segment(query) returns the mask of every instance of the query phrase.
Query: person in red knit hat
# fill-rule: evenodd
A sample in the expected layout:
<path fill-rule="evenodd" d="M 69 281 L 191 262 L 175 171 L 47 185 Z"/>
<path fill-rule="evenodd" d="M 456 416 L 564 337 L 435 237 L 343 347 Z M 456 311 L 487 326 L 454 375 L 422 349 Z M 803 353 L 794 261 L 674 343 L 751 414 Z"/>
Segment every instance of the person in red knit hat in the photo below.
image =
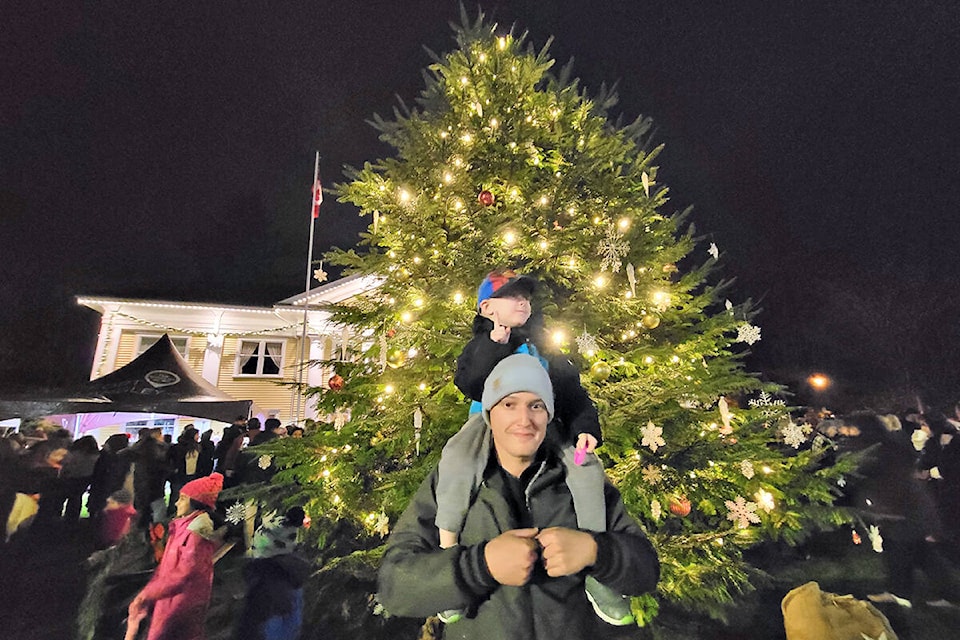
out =
<path fill-rule="evenodd" d="M 152 611 L 148 640 L 203 640 L 205 636 L 205 619 L 212 591 L 214 554 L 222 541 L 221 530 L 215 530 L 213 517 L 217 498 L 223 486 L 223 475 L 216 473 L 190 481 L 182 487 L 176 505 L 176 518 L 170 522 L 167 542 L 163 556 L 150 581 L 128 606 L 127 639 L 134 638 L 142 620 Z"/>

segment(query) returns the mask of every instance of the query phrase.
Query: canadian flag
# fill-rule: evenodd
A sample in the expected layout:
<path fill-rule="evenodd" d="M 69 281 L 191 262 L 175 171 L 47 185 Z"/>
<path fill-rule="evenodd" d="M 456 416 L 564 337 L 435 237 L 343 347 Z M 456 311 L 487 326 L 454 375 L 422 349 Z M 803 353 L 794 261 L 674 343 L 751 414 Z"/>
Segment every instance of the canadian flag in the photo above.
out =
<path fill-rule="evenodd" d="M 318 177 L 313 186 L 312 193 L 313 191 L 312 206 L 312 216 L 315 220 L 319 215 L 319 209 L 323 199 L 321 182 Z"/>

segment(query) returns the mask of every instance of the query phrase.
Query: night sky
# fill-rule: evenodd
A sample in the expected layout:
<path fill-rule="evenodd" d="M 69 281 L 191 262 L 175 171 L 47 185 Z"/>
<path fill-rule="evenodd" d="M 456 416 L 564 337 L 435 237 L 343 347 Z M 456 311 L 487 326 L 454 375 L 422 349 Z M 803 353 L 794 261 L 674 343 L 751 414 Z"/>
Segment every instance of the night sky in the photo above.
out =
<path fill-rule="evenodd" d="M 48 2 L 17 0 L 0 11 L 0 387 L 77 382 L 89 374 L 99 317 L 72 302 L 80 294 L 268 305 L 303 290 L 314 150 L 320 150 L 325 185 L 343 180 L 342 168 L 392 154 L 366 122 L 375 112 L 390 117 L 398 96 L 411 103 L 422 87 L 421 70 L 431 61 L 424 47 L 443 53 L 454 47 L 449 21 L 458 21 L 458 3 L 436 0 L 345 2 Z M 574 73 L 593 95 L 602 83 L 617 83 L 621 100 L 614 114 L 652 116 L 663 151 L 660 179 L 671 188 L 671 210 L 693 205 L 697 232 L 720 245 L 724 277 L 737 277 L 732 297 L 758 300 L 763 338 L 748 361 L 749 368 L 803 392 L 799 380 L 816 368 L 836 378 L 835 392 L 894 399 L 894 392 L 917 391 L 932 400 L 960 400 L 960 294 L 960 124 L 960 72 L 957 65 L 960 3 L 944 2 L 708 2 L 540 0 L 484 3 L 483 10 L 505 29 L 515 23 L 538 47 L 554 35 L 551 52 L 561 64 L 574 57 Z M 323 206 L 315 250 L 352 245 L 365 221 L 329 196 Z"/>

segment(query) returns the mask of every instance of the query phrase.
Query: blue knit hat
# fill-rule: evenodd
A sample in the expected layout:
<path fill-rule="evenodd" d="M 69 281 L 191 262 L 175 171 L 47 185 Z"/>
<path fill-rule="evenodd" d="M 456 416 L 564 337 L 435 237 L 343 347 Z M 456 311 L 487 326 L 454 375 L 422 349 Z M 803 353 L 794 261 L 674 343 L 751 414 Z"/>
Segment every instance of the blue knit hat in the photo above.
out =
<path fill-rule="evenodd" d="M 513 393 L 526 392 L 536 394 L 544 402 L 550 419 L 554 418 L 554 396 L 552 384 L 548 374 L 538 358 L 528 354 L 519 353 L 508 356 L 497 364 L 486 379 L 481 400 L 484 419 L 489 425 L 489 411 L 505 397 Z"/>
<path fill-rule="evenodd" d="M 517 275 L 513 270 L 497 270 L 489 272 L 477 289 L 477 308 L 484 301 L 490 298 L 518 296 L 522 296 L 529 299 L 533 294 L 537 285 L 536 279 L 523 275 Z"/>

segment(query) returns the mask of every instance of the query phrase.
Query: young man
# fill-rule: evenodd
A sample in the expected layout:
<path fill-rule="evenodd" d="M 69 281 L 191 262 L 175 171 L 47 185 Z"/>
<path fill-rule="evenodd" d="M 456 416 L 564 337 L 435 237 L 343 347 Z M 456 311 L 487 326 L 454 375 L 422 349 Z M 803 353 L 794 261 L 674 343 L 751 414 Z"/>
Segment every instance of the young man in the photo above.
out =
<path fill-rule="evenodd" d="M 480 485 L 489 454 L 489 433 L 481 417 L 481 398 L 485 381 L 497 363 L 514 353 L 525 353 L 536 357 L 547 372 L 556 395 L 556 418 L 549 431 L 549 438 L 560 446 L 561 457 L 567 467 L 565 479 L 572 496 L 578 525 L 582 529 L 600 533 L 606 529 L 603 496 L 604 474 L 598 459 L 590 454 L 601 441 L 601 430 L 596 408 L 580 382 L 579 371 L 566 357 L 547 353 L 544 348 L 541 323 L 532 313 L 532 297 L 537 285 L 536 279 L 509 271 L 491 271 L 478 286 L 478 302 L 472 337 L 458 358 L 455 384 L 472 401 L 471 416 L 463 427 L 445 445 L 438 468 L 437 507 L 436 521 L 442 549 L 456 545 L 470 500 Z M 612 625 L 628 625 L 634 622 L 628 598 L 590 577 L 584 586 L 598 616 Z M 462 612 L 451 610 L 438 613 L 442 622 L 451 623 L 460 619 Z"/>
<path fill-rule="evenodd" d="M 483 480 L 467 511 L 458 545 L 441 550 L 438 531 L 432 524 L 436 514 L 436 471 L 425 480 L 391 534 L 379 573 L 379 597 L 386 610 L 395 615 L 427 617 L 442 609 L 464 609 L 467 615 L 453 627 L 458 638 L 512 638 L 519 639 L 587 638 L 603 632 L 583 589 L 587 575 L 625 594 L 641 594 L 655 589 L 659 574 L 658 556 L 638 525 L 627 515 L 617 490 L 608 482 L 604 485 L 605 532 L 593 532 L 579 529 L 570 491 L 565 481 L 566 469 L 555 447 L 544 441 L 556 405 L 549 376 L 537 358 L 526 354 L 514 354 L 498 363 L 485 382 L 481 403 L 492 442 Z"/>

